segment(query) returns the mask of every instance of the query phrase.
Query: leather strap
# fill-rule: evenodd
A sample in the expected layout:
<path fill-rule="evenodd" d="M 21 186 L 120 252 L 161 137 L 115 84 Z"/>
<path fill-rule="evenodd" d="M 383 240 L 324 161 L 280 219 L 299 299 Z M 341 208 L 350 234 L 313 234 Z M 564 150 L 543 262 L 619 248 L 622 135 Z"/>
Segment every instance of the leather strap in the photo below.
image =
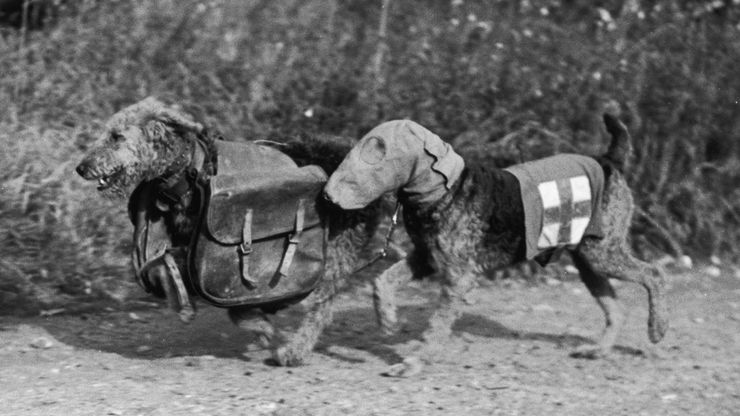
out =
<path fill-rule="evenodd" d="M 166 252 L 163 257 L 165 263 L 169 272 L 170 277 L 172 280 L 176 289 L 180 308 L 178 314 L 181 320 L 182 321 L 187 323 L 193 320 L 195 316 L 195 311 L 188 294 L 176 263 L 172 255 L 168 252 Z"/>
<path fill-rule="evenodd" d="M 242 231 L 242 242 L 238 247 L 238 251 L 240 255 L 241 267 L 241 275 L 242 279 L 253 287 L 257 287 L 257 282 L 249 273 L 249 256 L 252 252 L 252 228 L 253 210 L 248 208 L 244 216 L 244 221 Z"/>
<path fill-rule="evenodd" d="M 281 276 L 288 276 L 288 272 L 292 263 L 298 244 L 300 241 L 302 232 L 304 227 L 305 215 L 305 199 L 300 199 L 297 211 L 296 212 L 296 219 L 295 232 L 290 235 L 288 241 L 288 246 L 286 249 L 279 271 Z"/>

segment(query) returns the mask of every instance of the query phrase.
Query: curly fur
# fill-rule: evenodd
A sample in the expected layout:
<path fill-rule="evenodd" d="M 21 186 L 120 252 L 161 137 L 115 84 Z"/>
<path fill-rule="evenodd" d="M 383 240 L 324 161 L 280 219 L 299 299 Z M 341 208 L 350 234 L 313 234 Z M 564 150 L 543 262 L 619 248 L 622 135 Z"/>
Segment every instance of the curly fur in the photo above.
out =
<path fill-rule="evenodd" d="M 474 287 L 477 278 L 489 275 L 492 270 L 525 260 L 524 217 L 518 181 L 510 174 L 499 169 L 468 162 L 457 183 L 440 199 L 430 204 L 415 204 L 403 199 L 403 193 L 399 190 L 399 197 L 403 205 L 405 227 L 416 249 L 412 255 L 394 265 L 376 278 L 374 300 L 379 321 L 385 333 L 392 333 L 399 329 L 393 297 L 397 288 L 413 277 L 432 274 L 442 282 L 442 294 L 437 308 L 430 319 L 430 326 L 423 334 L 422 352 L 451 335 L 451 326 L 459 316 L 465 294 Z M 664 300 L 664 275 L 660 268 L 638 260 L 631 255 L 627 239 L 634 204 L 631 193 L 622 173 L 631 149 L 629 134 L 623 124 L 613 117 L 605 114 L 605 123 L 613 138 L 607 154 L 598 159 L 605 173 L 605 189 L 601 204 L 601 217 L 592 219 L 601 223 L 605 238 L 586 237 L 575 247 L 569 249 L 583 281 L 606 315 L 606 329 L 596 346 L 581 346 L 575 355 L 594 356 L 608 353 L 612 347 L 624 318 L 614 290 L 608 279 L 612 278 L 639 283 L 647 290 L 649 297 L 648 335 L 652 342 L 659 342 L 668 327 L 667 312 Z M 334 183 L 331 178 L 326 189 L 337 189 L 337 183 L 355 183 L 355 178 L 348 172 L 353 167 L 341 165 Z M 408 366 L 403 363 L 392 368 L 389 374 L 401 376 L 418 371 L 418 365 Z M 382 162 L 372 167 L 391 176 L 390 167 Z M 542 256 L 552 255 L 551 250 Z"/>
<path fill-rule="evenodd" d="M 183 174 L 190 165 L 197 138 L 207 143 L 216 137 L 186 114 L 151 97 L 118 112 L 110 119 L 98 142 L 85 156 L 76 170 L 86 180 L 99 180 L 99 193 L 112 198 L 124 198 L 136 191 L 137 184 L 157 178 L 171 178 Z M 313 349 L 323 329 L 331 322 L 333 299 L 338 290 L 347 285 L 347 278 L 359 265 L 359 258 L 375 232 L 380 214 L 377 204 L 352 212 L 343 211 L 328 203 L 321 201 L 319 208 L 320 215 L 329 228 L 328 255 L 324 274 L 319 284 L 308 296 L 258 308 L 232 308 L 228 311 L 231 319 L 242 328 L 258 332 L 264 341 L 271 346 L 276 363 L 282 365 L 297 365 L 303 362 Z M 307 139 L 293 141 L 279 147 L 300 165 L 318 164 L 330 174 L 349 150 L 348 141 Z M 198 213 L 190 207 L 190 200 L 185 200 L 179 205 L 162 212 L 174 247 L 188 241 Z M 269 315 L 295 303 L 300 303 L 305 309 L 303 321 L 293 334 L 284 334 L 270 323 Z M 205 162 L 206 176 L 212 173 L 215 160 Z M 214 146 L 209 153 L 217 159 Z M 170 282 L 161 282 L 165 289 Z"/>

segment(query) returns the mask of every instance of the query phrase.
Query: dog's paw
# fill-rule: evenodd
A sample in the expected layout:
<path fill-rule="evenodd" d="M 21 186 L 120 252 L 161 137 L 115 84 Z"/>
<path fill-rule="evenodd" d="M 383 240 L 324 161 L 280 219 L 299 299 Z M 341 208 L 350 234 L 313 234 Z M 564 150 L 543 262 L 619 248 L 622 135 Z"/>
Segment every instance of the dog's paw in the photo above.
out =
<path fill-rule="evenodd" d="M 383 336 L 387 337 L 391 337 L 396 335 L 402 332 L 407 326 L 405 321 L 401 320 L 399 321 L 389 322 L 385 322 L 380 325 L 380 329 Z"/>
<path fill-rule="evenodd" d="M 290 366 L 290 367 L 302 365 L 305 361 L 306 357 L 306 353 L 296 348 L 291 348 L 288 344 L 277 348 L 272 351 L 272 358 L 275 364 L 279 366 Z"/>
<path fill-rule="evenodd" d="M 570 357 L 574 358 L 585 359 L 590 359 L 592 360 L 604 358 L 610 355 L 611 351 L 610 349 L 607 349 L 597 345 L 585 344 L 587 345 L 582 345 L 573 350 L 570 354 Z"/>
<path fill-rule="evenodd" d="M 654 311 L 649 315 L 648 326 L 648 337 L 652 343 L 657 343 L 661 341 L 669 328 L 669 322 L 666 317 L 667 313 L 663 311 Z"/>
<path fill-rule="evenodd" d="M 384 372 L 380 374 L 387 377 L 404 378 L 412 377 L 418 374 L 422 371 L 423 367 L 422 361 L 417 357 L 410 356 L 406 358 L 400 363 L 395 364 L 391 366 Z"/>

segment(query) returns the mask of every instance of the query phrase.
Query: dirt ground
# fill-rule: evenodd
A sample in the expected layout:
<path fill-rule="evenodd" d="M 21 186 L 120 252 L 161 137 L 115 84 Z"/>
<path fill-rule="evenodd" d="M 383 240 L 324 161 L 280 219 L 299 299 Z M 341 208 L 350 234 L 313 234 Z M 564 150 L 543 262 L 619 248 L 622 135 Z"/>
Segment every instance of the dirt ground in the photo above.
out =
<path fill-rule="evenodd" d="M 518 281 L 489 284 L 476 290 L 464 317 L 455 325 L 457 337 L 449 342 L 448 348 L 413 379 L 388 378 L 381 375 L 388 365 L 400 360 L 394 349 L 400 343 L 419 336 L 431 312 L 428 306 L 435 286 L 417 284 L 404 291 L 402 314 L 409 322 L 401 335 L 383 339 L 375 325 L 368 286 L 342 296 L 334 324 L 327 330 L 308 365 L 294 369 L 269 366 L 267 350 L 245 348 L 253 339 L 234 328 L 221 310 L 203 307 L 191 325 L 181 324 L 171 312 L 155 303 L 136 303 L 128 308 L 30 318 L 0 317 L 0 414 L 7 415 L 543 415 L 740 415 L 740 279 L 729 272 L 717 278 L 698 273 L 673 276 L 671 286 L 672 328 L 663 342 L 653 347 L 646 337 L 646 295 L 640 288 L 623 283 L 617 289 L 630 312 L 616 352 L 605 360 L 570 359 L 569 352 L 578 345 L 591 340 L 600 332 L 603 316 L 580 282 L 533 285 Z M 285 325 L 297 322 L 297 313 L 283 318 Z"/>

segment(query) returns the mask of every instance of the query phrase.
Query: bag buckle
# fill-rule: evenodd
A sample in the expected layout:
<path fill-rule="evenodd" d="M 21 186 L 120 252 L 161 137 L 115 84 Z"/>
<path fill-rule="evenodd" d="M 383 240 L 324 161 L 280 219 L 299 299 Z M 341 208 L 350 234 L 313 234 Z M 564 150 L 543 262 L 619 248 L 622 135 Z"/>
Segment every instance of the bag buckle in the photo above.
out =
<path fill-rule="evenodd" d="M 238 251 L 242 256 L 246 256 L 252 253 L 253 251 L 252 245 L 251 242 L 246 242 L 246 241 L 241 243 L 238 247 Z"/>

